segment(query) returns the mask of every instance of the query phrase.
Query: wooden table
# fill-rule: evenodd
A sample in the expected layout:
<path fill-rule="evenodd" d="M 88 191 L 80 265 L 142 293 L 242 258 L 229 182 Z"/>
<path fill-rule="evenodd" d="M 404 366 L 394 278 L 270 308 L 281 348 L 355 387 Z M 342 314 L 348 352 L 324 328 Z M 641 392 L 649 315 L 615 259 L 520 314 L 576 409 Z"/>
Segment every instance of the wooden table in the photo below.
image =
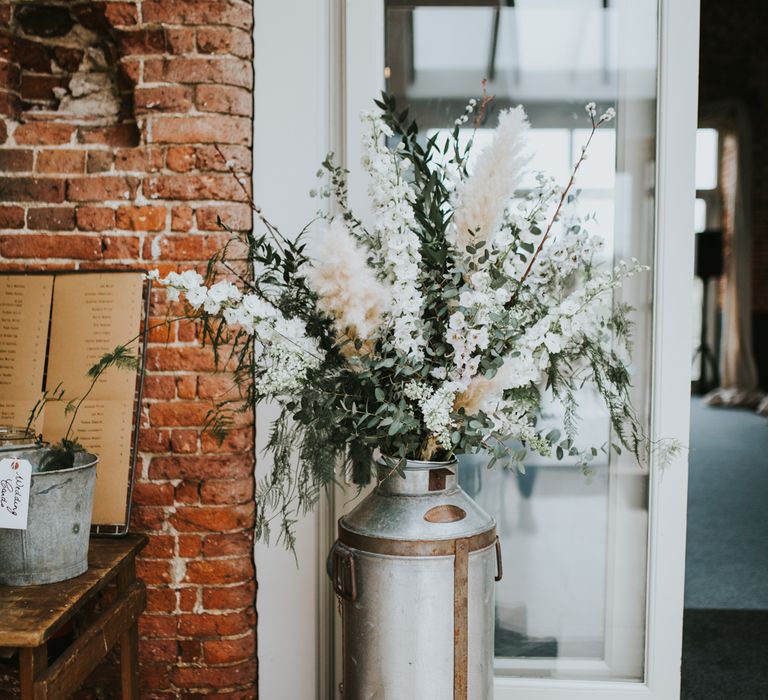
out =
<path fill-rule="evenodd" d="M 22 587 L 0 587 L 0 648 L 19 649 L 21 700 L 50 700 L 67 698 L 76 690 L 116 643 L 120 641 L 122 696 L 124 700 L 138 700 L 137 670 L 138 618 L 146 605 L 146 590 L 143 582 L 136 578 L 135 557 L 148 541 L 145 536 L 129 535 L 118 539 L 92 539 L 90 543 L 88 572 L 73 579 L 46 585 Z M 81 633 L 49 667 L 47 641 L 65 624 L 76 619 L 80 624 Z M 97 600 L 98 593 L 112 581 L 116 581 L 116 597 L 96 615 L 85 616 L 86 609 Z"/>

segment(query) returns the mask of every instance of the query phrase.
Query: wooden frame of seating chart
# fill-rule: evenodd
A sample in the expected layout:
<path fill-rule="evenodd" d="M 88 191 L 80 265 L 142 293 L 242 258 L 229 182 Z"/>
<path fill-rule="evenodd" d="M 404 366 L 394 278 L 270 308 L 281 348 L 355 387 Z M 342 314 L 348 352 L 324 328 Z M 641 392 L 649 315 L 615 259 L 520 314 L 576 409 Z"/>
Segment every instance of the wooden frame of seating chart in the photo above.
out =
<path fill-rule="evenodd" d="M 100 270 L 92 271 L 30 272 L 0 272 L 0 424 L 21 427 L 27 425 L 31 409 L 43 394 L 61 388 L 65 392 L 61 400 L 47 402 L 32 427 L 46 442 L 55 443 L 66 434 L 71 417 L 65 410 L 67 402 L 85 396 L 72 433 L 84 447 L 99 457 L 91 530 L 93 534 L 119 536 L 127 533 L 130 519 L 131 498 L 137 457 L 140 415 L 145 365 L 151 283 L 141 270 Z M 90 391 L 87 370 L 105 354 L 133 339 L 140 363 L 136 372 L 113 367 L 107 370 Z"/>

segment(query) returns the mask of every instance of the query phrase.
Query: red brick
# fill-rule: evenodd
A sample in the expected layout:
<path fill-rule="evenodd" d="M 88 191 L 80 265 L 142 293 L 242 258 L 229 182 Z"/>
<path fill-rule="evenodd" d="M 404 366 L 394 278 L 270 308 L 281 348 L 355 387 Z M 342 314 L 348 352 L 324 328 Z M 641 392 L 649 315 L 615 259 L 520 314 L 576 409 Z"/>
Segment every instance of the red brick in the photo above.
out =
<path fill-rule="evenodd" d="M 203 482 L 200 495 L 202 504 L 217 504 L 221 505 L 250 503 L 253 499 L 254 495 L 254 485 L 252 479 L 243 479 L 239 480 L 229 479 L 224 479 L 220 480 L 207 480 Z"/>
<path fill-rule="evenodd" d="M 28 172 L 32 170 L 33 160 L 33 151 L 29 150 L 13 149 L 2 149 L 0 152 L 0 171 L 11 172 Z"/>
<path fill-rule="evenodd" d="M 178 540 L 179 544 L 179 556 L 186 558 L 199 558 L 202 553 L 202 538 L 198 535 L 193 535 L 185 534 L 179 536 Z"/>
<path fill-rule="evenodd" d="M 253 546 L 253 537 L 251 532 L 243 532 L 220 534 L 210 534 L 205 539 L 203 549 L 203 553 L 206 558 L 227 556 L 245 556 L 252 552 Z"/>
<path fill-rule="evenodd" d="M 250 57 L 252 53 L 252 43 L 251 34 L 246 32 L 224 27 L 200 27 L 197 32 L 197 42 L 199 53 L 210 54 L 218 54 L 222 53 L 244 58 Z"/>
<path fill-rule="evenodd" d="M 115 213 L 113 209 L 94 207 L 82 206 L 76 208 L 76 218 L 77 226 L 80 230 L 95 231 L 104 231 L 113 228 L 115 223 Z"/>
<path fill-rule="evenodd" d="M 166 27 L 166 40 L 169 52 L 176 55 L 190 53 L 194 53 L 196 48 L 195 32 L 194 28 Z"/>
<path fill-rule="evenodd" d="M 145 614 L 139 618 L 139 630 L 142 638 L 172 638 L 176 636 L 177 632 L 177 622 L 175 616 Z M 144 670 L 141 671 L 143 676 Z"/>
<path fill-rule="evenodd" d="M 109 1 L 104 4 L 104 16 L 113 27 L 122 27 L 135 25 L 138 21 L 137 5 L 129 2 L 119 2 Z"/>
<path fill-rule="evenodd" d="M 180 320 L 177 324 L 177 333 L 179 341 L 188 342 L 192 342 L 200 339 L 200 329 L 199 324 L 191 320 Z"/>
<path fill-rule="evenodd" d="M 162 560 L 153 560 L 139 559 L 137 562 L 137 574 L 147 585 L 166 583 L 170 583 L 172 579 L 170 571 L 170 565 L 168 561 Z"/>
<path fill-rule="evenodd" d="M 18 177 L 0 177 L 0 200 L 7 201 L 29 201 L 58 203 L 64 201 L 65 183 L 64 179 Z"/>
<path fill-rule="evenodd" d="M 140 245 L 138 237 L 134 236 L 118 235 L 112 236 L 105 236 L 101 238 L 102 251 L 102 255 L 105 260 L 124 260 L 128 259 L 135 260 L 139 257 Z"/>
<path fill-rule="evenodd" d="M 161 78 L 164 82 L 186 84 L 209 83 L 231 85 L 252 89 L 253 77 L 253 69 L 250 61 L 229 57 L 205 58 L 199 57 L 176 57 L 161 61 Z M 145 64 L 145 81 L 150 82 L 146 75 L 147 69 Z"/>
<path fill-rule="evenodd" d="M 148 587 L 147 592 L 147 611 L 161 611 L 174 612 L 176 605 L 176 593 L 172 590 L 165 588 L 158 588 Z M 154 536 L 149 539 L 153 539 L 158 536 Z"/>
<path fill-rule="evenodd" d="M 148 399 L 173 399 L 176 395 L 176 382 L 174 377 L 165 375 L 147 375 L 144 380 L 144 397 Z"/>
<path fill-rule="evenodd" d="M 215 640 L 203 641 L 203 649 L 206 662 L 210 664 L 227 664 L 255 657 L 255 637 L 251 634 L 247 634 L 237 639 Z"/>
<path fill-rule="evenodd" d="M 135 177 L 115 176 L 96 176 L 87 178 L 71 179 L 67 181 L 67 196 L 70 201 L 88 201 L 131 200 L 135 198 L 139 183 Z"/>
<path fill-rule="evenodd" d="M 26 234 L 24 235 L 7 236 L 0 238 L 0 254 L 9 258 L 38 258 L 95 260 L 101 257 L 100 239 L 90 236 L 79 235 L 51 236 L 40 234 Z"/>
<path fill-rule="evenodd" d="M 174 488 L 172 484 L 166 483 L 155 483 L 139 482 L 134 485 L 133 498 L 135 503 L 141 505 L 164 506 L 172 506 L 174 503 Z M 149 556 L 145 552 L 145 556 Z"/>
<path fill-rule="evenodd" d="M 253 682 L 256 676 L 256 663 L 255 659 L 235 665 L 212 668 L 191 666 L 179 666 L 174 669 L 171 674 L 174 685 L 183 687 L 222 688 Z"/>
<path fill-rule="evenodd" d="M 224 172 L 230 172 L 232 168 L 237 172 L 248 174 L 251 169 L 252 157 L 250 148 L 236 145 L 223 144 L 219 146 L 204 145 L 197 148 L 197 168 L 201 170 L 210 170 Z"/>
<path fill-rule="evenodd" d="M 237 388 L 231 375 L 225 374 L 206 374 L 200 376 L 198 380 L 198 394 L 201 399 L 212 399 L 219 401 L 237 396 Z"/>
<path fill-rule="evenodd" d="M 229 531 L 253 526 L 254 507 L 252 503 L 247 505 L 230 505 L 226 507 L 201 506 L 193 507 L 180 507 L 170 516 L 169 521 L 177 530 L 187 532 L 218 531 Z"/>
<path fill-rule="evenodd" d="M 145 180 L 144 185 L 145 196 L 151 199 L 156 198 L 182 200 L 223 200 L 246 201 L 246 197 L 241 186 L 232 175 L 224 174 L 206 174 L 204 175 L 177 175 L 157 176 Z"/>
<path fill-rule="evenodd" d="M 28 228 L 35 230 L 68 231 L 75 229 L 75 209 L 64 207 L 47 207 L 45 208 L 33 208 L 28 210 L 27 223 Z"/>
<path fill-rule="evenodd" d="M 152 138 L 155 143 L 188 143 L 195 144 L 199 143 L 246 144 L 250 142 L 251 132 L 251 120 L 243 117 L 229 116 L 204 116 L 172 117 L 155 117 L 152 121 Z"/>
<path fill-rule="evenodd" d="M 169 559 L 174 556 L 175 546 L 175 538 L 170 535 L 153 535 L 149 540 L 146 546 L 141 553 L 141 558 L 152 559 Z M 140 487 L 155 486 L 154 484 L 137 483 L 134 488 L 134 497 L 136 493 L 136 489 Z M 170 486 L 170 484 L 165 484 L 157 486 Z M 146 488 L 142 493 L 146 496 Z"/>
<path fill-rule="evenodd" d="M 14 139 L 17 144 L 37 145 L 62 145 L 70 142 L 75 130 L 74 126 L 64 124 L 48 123 L 36 123 L 20 124 L 16 129 L 14 133 Z"/>
<path fill-rule="evenodd" d="M 153 246 L 160 251 L 159 258 L 166 261 L 208 260 L 226 241 L 226 236 L 202 235 L 164 235 L 154 239 L 146 239 L 144 246 L 144 257 L 148 258 L 152 256 Z"/>
<path fill-rule="evenodd" d="M 153 403 L 149 408 L 150 423 L 154 426 L 199 426 L 203 424 L 210 410 L 210 406 L 196 402 L 185 402 L 177 401 L 166 403 Z"/>
<path fill-rule="evenodd" d="M 159 171 L 163 167 L 164 155 L 162 149 L 155 147 L 143 147 L 141 148 L 135 148 L 119 149 L 115 151 L 115 169 L 128 172 L 146 173 Z"/>
<path fill-rule="evenodd" d="M 114 162 L 114 155 L 112 151 L 104 150 L 100 150 L 96 151 L 90 151 L 88 152 L 86 169 L 88 173 L 100 173 L 107 172 L 111 169 Z"/>
<path fill-rule="evenodd" d="M 219 614 L 204 614 L 182 615 L 177 616 L 178 632 L 180 636 L 193 637 L 219 637 L 236 635 L 251 631 L 251 627 L 255 621 L 255 616 L 251 610 L 237 613 Z"/>
<path fill-rule="evenodd" d="M 194 148 L 190 146 L 176 146 L 168 148 L 166 156 L 166 167 L 171 170 L 177 172 L 186 172 L 196 167 L 196 153 Z"/>
<path fill-rule="evenodd" d="M 171 451 L 176 454 L 189 454 L 198 452 L 199 431 L 193 430 L 173 430 L 171 436 Z"/>
<path fill-rule="evenodd" d="M 199 609 L 199 586 L 190 586 L 180 589 L 179 594 L 179 609 L 184 612 L 190 612 Z"/>
<path fill-rule="evenodd" d="M 151 459 L 149 470 L 149 479 L 182 479 L 225 478 L 229 477 L 234 478 L 251 475 L 253 469 L 252 458 L 247 455 L 213 456 L 199 456 L 175 455 L 173 456 L 158 456 Z"/>
<path fill-rule="evenodd" d="M 118 42 L 122 55 L 142 55 L 163 54 L 166 50 L 166 39 L 165 32 L 160 28 L 151 29 L 143 28 L 141 29 L 120 32 Z"/>
<path fill-rule="evenodd" d="M 236 231 L 246 231 L 251 229 L 253 213 L 249 205 L 224 204 L 218 207 L 201 207 L 197 209 L 196 216 L 198 228 L 202 231 L 221 231 L 222 227 L 218 222 L 219 217 L 223 224 Z"/>
<path fill-rule="evenodd" d="M 78 142 L 86 144 L 99 144 L 124 148 L 137 146 L 139 142 L 139 133 L 136 125 L 132 123 L 121 123 L 111 126 L 89 127 L 80 127 L 78 135 Z"/>
<path fill-rule="evenodd" d="M 116 228 L 121 229 L 140 231 L 161 231 L 165 227 L 165 223 L 167 212 L 165 208 L 148 206 L 143 206 L 139 207 L 118 207 L 116 214 Z"/>
<path fill-rule="evenodd" d="M 158 507 L 149 507 L 137 506 L 132 509 L 131 514 L 131 524 L 133 529 L 143 532 L 159 531 L 165 527 L 166 517 L 165 509 Z"/>
<path fill-rule="evenodd" d="M 176 376 L 176 388 L 177 394 L 180 399 L 194 399 L 197 394 L 197 377 L 193 375 Z"/>
<path fill-rule="evenodd" d="M 142 4 L 142 14 L 144 22 L 150 23 L 155 22 L 173 24 L 185 24 L 194 25 L 205 24 L 234 26 L 243 29 L 251 29 L 253 19 L 251 6 L 246 3 L 237 3 L 213 0 L 202 3 L 195 0 L 145 0 Z"/>
<path fill-rule="evenodd" d="M 175 662 L 177 658 L 177 642 L 174 640 L 145 640 L 140 649 L 139 657 L 140 661 L 156 662 Z"/>
<path fill-rule="evenodd" d="M 194 212 L 192 208 L 185 206 L 178 207 L 173 207 L 171 211 L 171 230 L 175 232 L 187 232 L 191 230 L 193 222 L 193 216 Z"/>
<path fill-rule="evenodd" d="M 85 153 L 81 151 L 67 150 L 47 150 L 39 153 L 36 165 L 36 171 L 43 173 L 79 173 L 83 172 L 85 165 Z"/>
<path fill-rule="evenodd" d="M 157 453 L 166 452 L 170 449 L 170 434 L 168 431 L 145 428 L 140 431 L 139 438 L 139 450 L 143 452 Z"/>
<path fill-rule="evenodd" d="M 231 453 L 246 450 L 253 440 L 253 435 L 249 428 L 230 429 L 223 441 L 220 441 L 214 436 L 207 432 L 203 436 L 201 447 L 203 453 Z"/>
<path fill-rule="evenodd" d="M 160 87 L 140 87 L 135 90 L 135 104 L 138 112 L 166 111 L 179 112 L 186 112 L 190 110 L 192 105 L 192 88 L 180 86 L 162 86 Z"/>
<path fill-rule="evenodd" d="M 25 227 L 25 211 L 23 208 L 15 206 L 0 206 L 0 229 L 17 229 Z"/>
<path fill-rule="evenodd" d="M 252 581 L 244 584 L 220 588 L 205 588 L 202 593 L 203 597 L 203 607 L 208 610 L 236 610 L 254 605 L 256 593 L 256 586 Z"/>

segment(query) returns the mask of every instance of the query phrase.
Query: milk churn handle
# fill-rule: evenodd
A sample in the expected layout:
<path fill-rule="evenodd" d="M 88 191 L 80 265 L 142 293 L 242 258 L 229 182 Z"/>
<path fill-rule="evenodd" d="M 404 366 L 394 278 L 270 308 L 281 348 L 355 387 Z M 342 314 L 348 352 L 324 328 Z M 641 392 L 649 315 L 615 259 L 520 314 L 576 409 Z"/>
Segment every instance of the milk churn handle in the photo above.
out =
<path fill-rule="evenodd" d="M 357 599 L 356 564 L 354 553 L 342 544 L 337 541 L 330 551 L 327 562 L 327 568 L 335 593 L 346 600 L 353 602 Z"/>
<path fill-rule="evenodd" d="M 497 573 L 494 579 L 496 583 L 497 582 L 501 581 L 503 576 L 503 567 L 501 550 L 500 541 L 498 536 L 496 536 L 495 543 L 495 547 L 497 567 Z"/>

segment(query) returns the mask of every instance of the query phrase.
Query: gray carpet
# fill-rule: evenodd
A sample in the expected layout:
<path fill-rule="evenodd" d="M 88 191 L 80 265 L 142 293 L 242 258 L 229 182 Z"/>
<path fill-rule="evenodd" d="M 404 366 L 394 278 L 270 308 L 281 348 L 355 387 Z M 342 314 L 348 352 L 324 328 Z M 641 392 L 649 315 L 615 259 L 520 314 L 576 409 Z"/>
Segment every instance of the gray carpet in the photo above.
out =
<path fill-rule="evenodd" d="M 689 479 L 685 606 L 689 608 L 730 609 L 768 609 L 768 419 L 745 410 L 706 407 L 697 397 L 692 400 L 692 419 Z"/>
<path fill-rule="evenodd" d="M 709 408 L 696 398 L 692 401 L 692 420 L 689 482 L 685 604 L 681 700 L 763 700 L 768 698 L 768 563 L 768 420 L 744 410 Z"/>

